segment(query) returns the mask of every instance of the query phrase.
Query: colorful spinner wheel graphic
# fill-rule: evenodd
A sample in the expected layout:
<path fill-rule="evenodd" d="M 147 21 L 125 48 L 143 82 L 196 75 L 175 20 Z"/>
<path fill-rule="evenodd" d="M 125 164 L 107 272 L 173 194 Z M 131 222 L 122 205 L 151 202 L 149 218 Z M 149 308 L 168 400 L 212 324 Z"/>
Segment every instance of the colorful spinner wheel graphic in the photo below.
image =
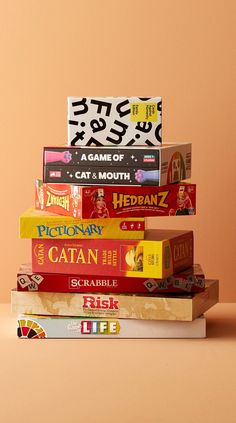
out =
<path fill-rule="evenodd" d="M 28 319 L 19 319 L 18 321 L 17 336 L 21 338 L 30 338 L 34 339 L 45 338 L 47 337 L 45 332 L 43 328 L 36 322 L 32 320 Z"/>

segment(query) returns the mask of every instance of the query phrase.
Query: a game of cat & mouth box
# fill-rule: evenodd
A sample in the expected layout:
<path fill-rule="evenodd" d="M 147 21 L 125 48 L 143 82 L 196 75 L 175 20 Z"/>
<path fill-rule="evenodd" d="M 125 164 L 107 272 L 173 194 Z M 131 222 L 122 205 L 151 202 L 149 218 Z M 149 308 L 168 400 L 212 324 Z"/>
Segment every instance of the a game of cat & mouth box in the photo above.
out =
<path fill-rule="evenodd" d="M 106 185 L 113 184 L 117 185 L 160 186 L 181 181 L 190 178 L 191 174 L 191 143 L 167 143 L 157 147 L 131 147 L 108 148 L 100 147 L 44 147 L 44 172 L 43 181 L 49 183 L 76 183 L 79 185 Z"/>

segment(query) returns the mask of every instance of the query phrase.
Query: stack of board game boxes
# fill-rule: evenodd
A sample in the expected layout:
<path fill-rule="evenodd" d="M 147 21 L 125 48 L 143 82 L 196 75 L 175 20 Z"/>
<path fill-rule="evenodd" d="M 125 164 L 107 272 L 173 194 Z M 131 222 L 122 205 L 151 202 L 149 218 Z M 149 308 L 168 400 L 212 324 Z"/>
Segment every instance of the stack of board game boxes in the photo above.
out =
<path fill-rule="evenodd" d="M 206 336 L 206 324 L 204 313 L 218 301 L 218 280 L 206 280 L 200 265 L 194 265 L 193 254 L 193 232 L 189 230 L 179 230 L 145 229 L 145 217 L 156 216 L 157 227 L 161 227 L 161 216 L 195 215 L 196 211 L 196 185 L 182 181 L 191 177 L 191 143 L 162 143 L 161 135 L 162 103 L 160 97 L 144 98 L 87 98 L 68 98 L 68 145 L 59 147 L 45 147 L 43 154 L 43 181 L 37 179 L 35 189 L 35 207 L 28 210 L 20 216 L 20 238 L 32 238 L 32 265 L 22 265 L 17 275 L 17 289 L 12 290 L 12 308 L 18 315 L 18 336 L 22 338 L 169 338 L 200 338 Z"/>

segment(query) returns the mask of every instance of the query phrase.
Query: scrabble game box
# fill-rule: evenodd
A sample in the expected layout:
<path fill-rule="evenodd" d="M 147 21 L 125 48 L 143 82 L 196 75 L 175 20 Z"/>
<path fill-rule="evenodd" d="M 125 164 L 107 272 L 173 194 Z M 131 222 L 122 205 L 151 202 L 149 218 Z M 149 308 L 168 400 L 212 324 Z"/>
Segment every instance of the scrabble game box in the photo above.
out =
<path fill-rule="evenodd" d="M 132 186 L 132 190 L 129 186 L 81 186 L 73 184 L 58 184 L 44 183 L 38 179 L 35 186 L 35 207 L 39 210 L 44 210 L 53 213 L 87 219 L 91 219 L 123 217 L 130 217 L 164 216 L 192 215 L 196 214 L 196 185 L 187 183 L 175 184 L 171 184 L 161 187 L 142 187 Z"/>
<path fill-rule="evenodd" d="M 144 239 L 144 218 L 127 218 L 93 219 L 78 219 L 68 216 L 62 216 L 31 208 L 22 214 L 19 221 L 20 225 L 20 238 L 58 239 L 131 239 Z"/>
<path fill-rule="evenodd" d="M 147 320 L 125 319 L 114 319 L 110 318 L 104 319 L 100 318 L 64 317 L 55 316 L 51 317 L 46 316 L 22 314 L 18 316 L 17 325 L 17 334 L 19 338 L 24 339 L 68 338 L 135 338 L 206 338 L 206 321 L 203 315 L 193 321 L 188 322 L 182 321 L 161 321 Z"/>
<path fill-rule="evenodd" d="M 219 298 L 219 288 L 217 280 L 206 280 L 206 286 L 203 292 L 181 296 L 168 294 L 152 295 L 106 294 L 84 293 L 66 293 L 36 292 L 12 291 L 12 308 L 13 312 L 26 314 L 47 315 L 90 317 L 99 317 L 103 318 L 112 317 L 128 319 L 172 320 L 183 321 L 191 321 L 205 313 L 208 309 L 218 302 Z"/>
<path fill-rule="evenodd" d="M 181 181 L 190 178 L 191 174 L 191 143 L 166 143 L 159 147 L 131 147 L 108 148 L 100 147 L 44 147 L 44 172 L 43 181 L 47 183 L 75 183 L 79 185 L 108 185 L 112 184 L 116 185 L 141 186 L 160 186 Z"/>
<path fill-rule="evenodd" d="M 110 146 L 117 147 L 123 145 L 144 145 L 148 146 L 153 145 L 160 145 L 162 140 L 161 136 L 162 120 L 162 101 L 161 97 L 151 97 L 149 98 L 137 97 L 68 97 L 68 144 L 80 146 Z"/>
<path fill-rule="evenodd" d="M 180 230 L 157 230 L 145 230 L 144 240 L 122 239 L 103 239 L 102 243 L 97 239 L 90 240 L 86 239 L 81 240 L 71 239 L 32 239 L 32 268 L 33 272 L 76 274 L 80 273 L 89 275 L 120 276 L 161 279 L 182 271 L 193 265 L 193 232 Z"/>
<path fill-rule="evenodd" d="M 138 278 L 105 276 L 101 277 L 94 275 L 87 275 L 79 274 L 75 275 L 56 273 L 33 273 L 32 268 L 30 264 L 26 264 L 21 266 L 17 274 L 17 291 L 24 291 L 57 292 L 83 292 L 106 293 L 143 293 L 147 294 L 166 293 L 181 293 L 200 292 L 204 290 L 205 286 L 205 277 L 200 265 L 195 264 L 193 267 L 174 275 L 164 279 Z"/>

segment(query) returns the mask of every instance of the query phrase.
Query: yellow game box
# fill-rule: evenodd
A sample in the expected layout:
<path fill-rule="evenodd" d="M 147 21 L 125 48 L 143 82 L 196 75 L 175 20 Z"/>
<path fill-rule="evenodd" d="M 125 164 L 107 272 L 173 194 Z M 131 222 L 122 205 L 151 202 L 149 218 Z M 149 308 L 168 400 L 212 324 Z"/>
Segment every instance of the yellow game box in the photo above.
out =
<path fill-rule="evenodd" d="M 53 239 L 139 239 L 144 239 L 144 218 L 115 218 L 81 219 L 53 214 L 43 211 L 41 211 L 30 208 L 20 216 L 20 238 Z"/>

